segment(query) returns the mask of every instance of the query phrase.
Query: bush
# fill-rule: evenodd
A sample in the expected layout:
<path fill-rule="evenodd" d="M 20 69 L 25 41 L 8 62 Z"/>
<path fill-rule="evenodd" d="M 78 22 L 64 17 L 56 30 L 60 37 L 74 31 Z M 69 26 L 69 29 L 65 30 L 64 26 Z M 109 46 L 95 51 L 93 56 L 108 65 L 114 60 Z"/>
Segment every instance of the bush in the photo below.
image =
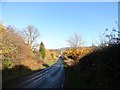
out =
<path fill-rule="evenodd" d="M 74 60 L 75 62 L 78 58 L 79 57 L 81 56 L 81 57 L 86 55 L 92 52 L 93 50 L 94 49 L 90 47 L 86 48 L 88 47 L 84 47 L 79 49 L 69 48 L 62 53 L 62 54 L 66 59 L 70 58 Z"/>
<path fill-rule="evenodd" d="M 24 43 L 24 39 L 23 38 L 19 33 L 15 32 L 15 28 L 9 27 L 3 27 L 5 28 L 1 31 L 2 33 L 2 38 L 3 38 L 1 42 L 0 43 L 0 47 L 2 51 L 1 55 L 2 53 L 2 56 L 3 68 L 8 66 L 9 68 L 9 66 L 12 67 L 12 63 L 16 64 L 20 64 L 20 62 L 26 59 L 31 58 L 30 55 L 31 57 L 32 52 L 29 46 Z"/>
<path fill-rule="evenodd" d="M 119 73 L 120 69 L 120 60 L 119 56 L 120 50 L 120 43 L 119 45 L 111 46 L 108 47 L 101 50 L 102 49 L 99 49 L 90 54 L 85 56 L 82 58 L 81 59 L 79 63 L 76 67 L 78 69 L 79 75 L 81 79 L 81 80 L 85 81 L 87 86 L 92 88 L 112 88 L 116 87 L 115 88 L 120 86 L 119 80 L 120 72 Z"/>

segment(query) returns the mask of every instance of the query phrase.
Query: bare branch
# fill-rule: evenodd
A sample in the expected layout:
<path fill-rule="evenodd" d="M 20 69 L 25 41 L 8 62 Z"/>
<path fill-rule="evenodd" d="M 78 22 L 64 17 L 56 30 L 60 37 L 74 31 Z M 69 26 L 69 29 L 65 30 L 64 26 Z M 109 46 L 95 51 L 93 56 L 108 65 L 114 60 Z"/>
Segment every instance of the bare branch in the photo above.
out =
<path fill-rule="evenodd" d="M 39 35 L 38 29 L 31 25 L 29 25 L 24 31 L 25 36 L 25 40 L 27 43 L 31 48 L 32 50 L 34 47 L 34 43 L 37 38 L 40 34 Z"/>
<path fill-rule="evenodd" d="M 84 42 L 82 39 L 82 38 L 79 34 L 75 33 L 73 37 L 72 35 L 67 41 L 70 46 L 76 48 L 80 47 Z"/>

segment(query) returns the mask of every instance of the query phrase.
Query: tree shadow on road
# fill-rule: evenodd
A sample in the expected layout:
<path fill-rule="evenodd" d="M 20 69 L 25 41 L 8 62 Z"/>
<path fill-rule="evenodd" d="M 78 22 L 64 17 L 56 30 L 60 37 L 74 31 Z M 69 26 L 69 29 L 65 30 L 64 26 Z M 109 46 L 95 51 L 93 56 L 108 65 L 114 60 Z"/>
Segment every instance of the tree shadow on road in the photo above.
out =
<path fill-rule="evenodd" d="M 32 71 L 29 67 L 22 65 L 16 65 L 12 68 L 9 68 L 5 67 L 2 71 L 2 84 L 3 82 L 2 87 L 5 88 L 8 86 L 10 86 L 8 85 L 14 83 L 23 78 L 29 75 L 34 73 L 36 71 Z"/>

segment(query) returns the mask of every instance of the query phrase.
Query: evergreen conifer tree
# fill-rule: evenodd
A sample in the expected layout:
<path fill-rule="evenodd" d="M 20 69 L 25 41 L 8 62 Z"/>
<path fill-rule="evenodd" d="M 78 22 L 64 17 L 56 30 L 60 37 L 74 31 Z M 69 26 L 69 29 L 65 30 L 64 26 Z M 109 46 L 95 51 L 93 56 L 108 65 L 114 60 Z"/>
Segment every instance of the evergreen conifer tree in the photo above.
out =
<path fill-rule="evenodd" d="M 42 60 L 43 59 L 45 59 L 46 53 L 45 47 L 42 41 L 40 44 L 39 52 L 41 53 Z"/>

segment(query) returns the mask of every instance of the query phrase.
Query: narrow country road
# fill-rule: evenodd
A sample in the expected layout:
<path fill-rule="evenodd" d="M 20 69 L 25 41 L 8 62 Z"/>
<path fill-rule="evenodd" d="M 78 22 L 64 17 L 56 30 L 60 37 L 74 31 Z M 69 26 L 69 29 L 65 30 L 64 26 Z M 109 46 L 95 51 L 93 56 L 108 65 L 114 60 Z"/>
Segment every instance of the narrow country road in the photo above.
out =
<path fill-rule="evenodd" d="M 62 88 L 64 80 L 64 67 L 63 58 L 59 57 L 57 62 L 55 63 L 51 66 L 39 72 L 37 72 L 17 82 L 14 83 L 16 84 L 9 85 L 11 86 L 7 88 Z"/>

